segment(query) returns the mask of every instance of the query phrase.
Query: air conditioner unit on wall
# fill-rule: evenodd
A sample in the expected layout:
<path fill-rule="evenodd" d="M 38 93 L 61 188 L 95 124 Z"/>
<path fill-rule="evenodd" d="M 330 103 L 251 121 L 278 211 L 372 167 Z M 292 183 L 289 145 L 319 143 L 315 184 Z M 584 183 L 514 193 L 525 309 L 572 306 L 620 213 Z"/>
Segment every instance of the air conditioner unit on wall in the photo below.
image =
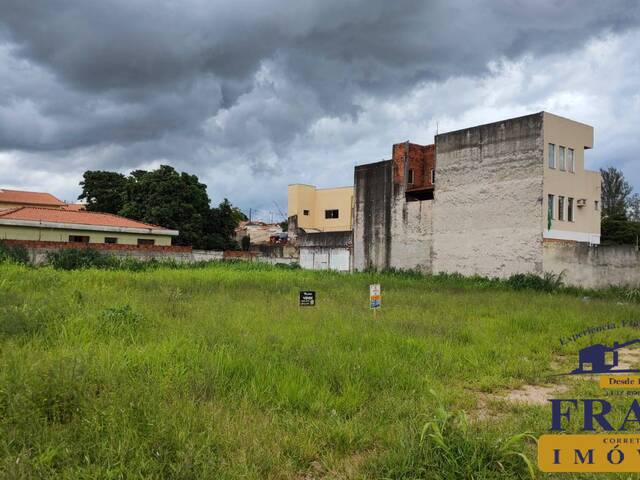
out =
<path fill-rule="evenodd" d="M 582 207 L 586 206 L 586 199 L 578 199 L 577 201 L 577 205 L 578 207 Z"/>

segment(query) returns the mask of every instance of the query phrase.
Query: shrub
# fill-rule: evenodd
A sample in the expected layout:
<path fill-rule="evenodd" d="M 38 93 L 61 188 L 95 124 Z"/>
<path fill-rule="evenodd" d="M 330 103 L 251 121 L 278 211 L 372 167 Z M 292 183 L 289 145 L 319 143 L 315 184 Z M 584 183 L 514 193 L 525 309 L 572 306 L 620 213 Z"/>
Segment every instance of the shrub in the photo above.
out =
<path fill-rule="evenodd" d="M 48 263 L 56 269 L 71 270 L 86 268 L 107 268 L 116 266 L 118 262 L 114 257 L 103 254 L 97 250 L 86 248 L 88 249 L 61 249 L 47 254 Z"/>
<path fill-rule="evenodd" d="M 505 281 L 506 285 L 515 290 L 519 290 L 528 289 L 547 292 L 553 292 L 559 289 L 563 284 L 562 279 L 562 275 L 556 275 L 552 273 L 545 273 L 543 277 L 530 273 L 525 274 L 514 274 Z"/>
<path fill-rule="evenodd" d="M 250 237 L 248 236 L 243 236 L 241 240 L 241 247 L 243 251 L 248 251 L 250 248 Z"/>
<path fill-rule="evenodd" d="M 0 241 L 0 262 L 11 262 L 23 264 L 28 264 L 30 261 L 29 253 L 25 247 L 21 245 L 9 245 L 4 242 Z"/>

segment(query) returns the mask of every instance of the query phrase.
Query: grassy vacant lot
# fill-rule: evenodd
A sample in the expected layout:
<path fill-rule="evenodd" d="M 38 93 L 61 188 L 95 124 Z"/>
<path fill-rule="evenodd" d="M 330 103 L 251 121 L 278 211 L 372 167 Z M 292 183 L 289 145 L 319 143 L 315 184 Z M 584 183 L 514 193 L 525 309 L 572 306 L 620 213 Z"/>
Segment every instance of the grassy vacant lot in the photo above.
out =
<path fill-rule="evenodd" d="M 523 452 L 535 462 L 535 442 L 511 436 L 526 431 L 538 436 L 549 428 L 549 407 L 517 404 L 501 399 L 508 391 L 529 385 L 567 381 L 550 375 L 573 367 L 578 347 L 593 343 L 589 339 L 561 348 L 558 337 L 610 321 L 639 318 L 640 306 L 602 299 L 584 300 L 578 295 L 514 291 L 473 280 L 369 274 L 349 275 L 268 268 L 244 264 L 179 270 L 161 269 L 144 272 L 83 270 L 68 272 L 0 264 L 0 478 L 241 478 L 252 479 L 275 478 L 528 478 L 526 462 L 515 452 Z M 383 285 L 383 310 L 375 319 L 368 309 L 368 285 L 376 280 Z M 299 309 L 296 301 L 300 288 L 318 291 L 318 307 Z M 598 392 L 593 382 L 571 383 L 567 395 Z M 597 337 L 610 342 L 638 333 L 618 330 Z M 469 422 L 447 412 L 467 411 Z"/>

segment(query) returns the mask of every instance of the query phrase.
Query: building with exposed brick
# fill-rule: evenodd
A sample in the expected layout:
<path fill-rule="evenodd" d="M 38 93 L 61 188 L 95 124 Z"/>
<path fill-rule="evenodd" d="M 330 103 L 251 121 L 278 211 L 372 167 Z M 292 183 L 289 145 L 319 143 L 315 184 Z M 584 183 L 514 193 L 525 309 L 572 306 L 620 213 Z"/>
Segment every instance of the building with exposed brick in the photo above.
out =
<path fill-rule="evenodd" d="M 428 273 L 447 272 L 503 277 L 516 273 L 556 271 L 556 260 L 546 253 L 545 244 L 556 241 L 596 246 L 600 240 L 600 174 L 584 169 L 584 151 L 593 147 L 593 127 L 544 112 L 437 135 L 434 144 L 423 146 L 407 142 L 394 145 L 391 160 L 357 166 L 354 173 L 353 268 L 357 270 L 390 268 L 417 269 Z"/>

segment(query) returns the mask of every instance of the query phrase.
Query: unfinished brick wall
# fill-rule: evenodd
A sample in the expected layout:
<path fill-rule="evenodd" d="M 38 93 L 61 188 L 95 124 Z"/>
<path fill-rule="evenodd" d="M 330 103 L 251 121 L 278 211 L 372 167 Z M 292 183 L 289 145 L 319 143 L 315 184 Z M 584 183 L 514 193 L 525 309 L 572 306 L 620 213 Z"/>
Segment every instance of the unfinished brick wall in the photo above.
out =
<path fill-rule="evenodd" d="M 394 176 L 394 183 L 404 186 L 405 176 L 407 181 L 406 190 L 434 187 L 431 181 L 431 170 L 435 168 L 435 145 L 420 145 L 406 142 L 404 143 L 394 144 L 392 149 Z M 409 170 L 413 171 L 413 182 L 408 184 Z M 405 165 L 405 157 L 407 161 Z"/>

